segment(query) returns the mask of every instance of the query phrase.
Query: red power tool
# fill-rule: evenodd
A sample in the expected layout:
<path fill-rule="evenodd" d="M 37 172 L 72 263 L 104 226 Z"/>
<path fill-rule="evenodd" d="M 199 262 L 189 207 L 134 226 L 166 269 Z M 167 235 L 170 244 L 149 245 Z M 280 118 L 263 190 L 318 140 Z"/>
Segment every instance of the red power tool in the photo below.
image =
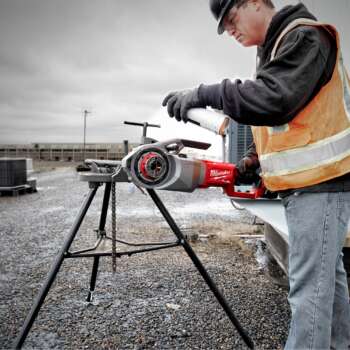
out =
<path fill-rule="evenodd" d="M 172 139 L 172 140 L 139 146 L 135 149 L 122 160 L 122 166 L 131 181 L 137 185 L 144 188 L 185 192 L 192 192 L 198 188 L 221 187 L 228 196 L 233 197 L 250 198 L 254 199 L 264 196 L 265 190 L 261 180 L 257 186 L 252 186 L 249 191 L 240 191 L 236 185 L 238 175 L 238 171 L 235 165 L 231 163 L 217 162 L 192 158 L 188 158 L 179 152 L 185 147 L 188 147 L 205 150 L 209 148 L 211 144 L 181 139 Z"/>

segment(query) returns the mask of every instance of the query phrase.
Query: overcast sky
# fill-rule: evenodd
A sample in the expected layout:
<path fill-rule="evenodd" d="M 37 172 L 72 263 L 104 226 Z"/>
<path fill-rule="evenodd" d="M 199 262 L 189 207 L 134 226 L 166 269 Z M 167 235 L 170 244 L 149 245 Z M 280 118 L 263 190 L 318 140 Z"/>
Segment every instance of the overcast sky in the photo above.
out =
<path fill-rule="evenodd" d="M 161 122 L 164 132 L 171 130 L 172 135 L 183 132 L 180 126 L 166 115 L 165 109 L 160 107 L 161 102 L 168 91 L 196 86 L 201 83 L 216 83 L 225 78 L 250 77 L 253 73 L 255 61 L 255 48 L 243 48 L 225 35 L 219 37 L 216 33 L 216 24 L 208 9 L 208 0 L 97 0 L 0 0 L 0 143 L 63 142 L 83 142 L 83 110 L 91 110 L 87 122 L 87 142 L 120 142 L 124 139 L 137 142 L 141 131 L 123 125 L 123 120 Z M 346 62 L 350 69 L 349 31 L 350 27 L 347 23 L 350 10 L 350 0 L 318 1 L 309 0 L 305 3 L 323 20 L 331 21 L 337 25 L 347 43 L 343 49 Z M 297 1 L 281 1 L 275 1 L 278 8 Z"/>

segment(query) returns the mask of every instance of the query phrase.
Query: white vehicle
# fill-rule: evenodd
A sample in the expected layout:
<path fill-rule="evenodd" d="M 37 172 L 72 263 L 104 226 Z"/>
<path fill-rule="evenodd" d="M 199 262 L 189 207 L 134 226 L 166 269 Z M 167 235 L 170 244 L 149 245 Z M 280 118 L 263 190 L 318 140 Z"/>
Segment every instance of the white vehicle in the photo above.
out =
<path fill-rule="evenodd" d="M 289 240 L 288 229 L 283 206 L 280 199 L 275 199 L 271 200 L 267 199 L 262 199 L 254 200 L 248 199 L 236 198 L 232 200 L 236 205 L 244 208 L 264 222 L 264 233 L 266 244 L 270 253 L 287 275 L 288 273 L 288 245 Z M 348 275 L 348 280 L 350 277 L 350 225 L 349 230 L 344 246 L 344 262 Z"/>

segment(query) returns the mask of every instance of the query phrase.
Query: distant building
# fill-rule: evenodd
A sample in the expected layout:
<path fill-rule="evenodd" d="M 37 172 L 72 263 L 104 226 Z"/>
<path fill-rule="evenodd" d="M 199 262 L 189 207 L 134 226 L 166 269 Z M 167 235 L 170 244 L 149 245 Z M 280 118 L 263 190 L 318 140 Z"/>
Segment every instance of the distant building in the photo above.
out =
<path fill-rule="evenodd" d="M 237 164 L 240 159 L 242 158 L 253 141 L 253 137 L 250 126 L 239 124 L 233 121 L 231 121 L 228 134 L 229 134 L 229 143 L 228 158 L 229 162 Z"/>
<path fill-rule="evenodd" d="M 84 153 L 83 144 L 79 143 L 33 143 L 31 144 L 0 144 L 0 157 L 20 157 L 31 158 L 37 160 L 62 161 L 83 161 Z M 118 160 L 122 159 L 127 148 L 128 152 L 138 144 L 128 144 L 124 143 L 87 143 L 85 146 L 85 159 L 105 159 Z"/>

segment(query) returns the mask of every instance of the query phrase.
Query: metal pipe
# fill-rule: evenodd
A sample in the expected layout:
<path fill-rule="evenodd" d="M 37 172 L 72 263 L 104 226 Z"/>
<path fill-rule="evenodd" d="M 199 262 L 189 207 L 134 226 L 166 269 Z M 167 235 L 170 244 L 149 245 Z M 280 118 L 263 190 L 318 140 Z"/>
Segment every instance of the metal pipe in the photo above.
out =
<path fill-rule="evenodd" d="M 227 162 L 226 147 L 226 134 L 224 135 L 222 135 L 222 160 L 223 162 Z"/>

